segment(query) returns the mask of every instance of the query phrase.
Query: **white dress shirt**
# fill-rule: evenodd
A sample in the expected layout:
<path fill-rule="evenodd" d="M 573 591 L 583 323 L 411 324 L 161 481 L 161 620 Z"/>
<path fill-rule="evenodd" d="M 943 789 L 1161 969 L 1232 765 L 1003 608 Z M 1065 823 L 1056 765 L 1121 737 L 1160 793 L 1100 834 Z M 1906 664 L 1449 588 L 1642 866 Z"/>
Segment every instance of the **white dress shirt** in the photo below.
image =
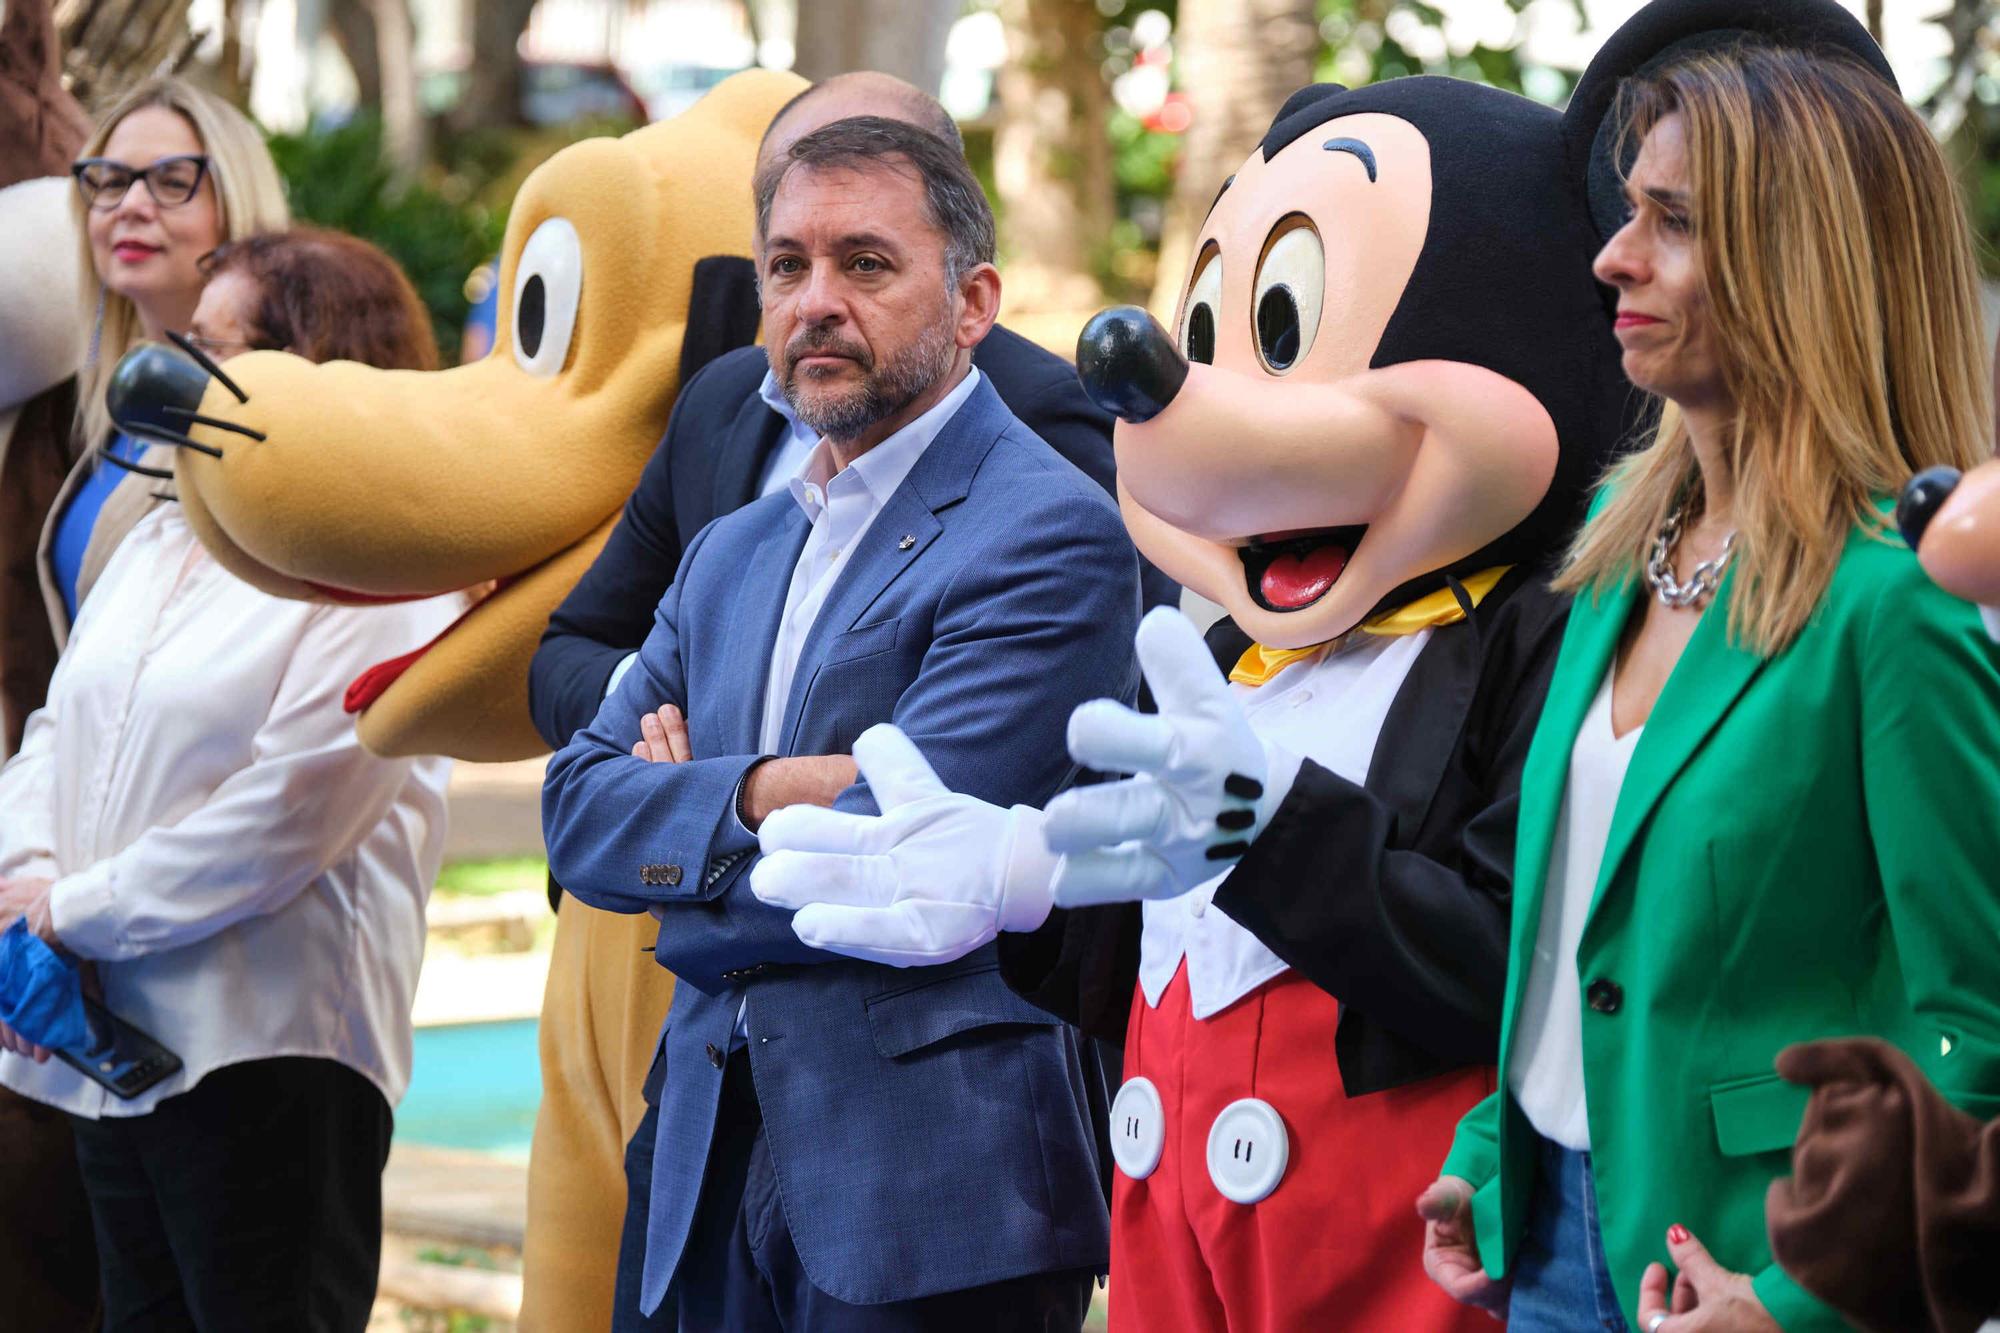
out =
<path fill-rule="evenodd" d="M 1536 942 L 1507 1069 L 1508 1087 L 1538 1133 L 1572 1151 L 1585 1152 L 1591 1147 L 1584 1082 L 1581 1015 L 1582 994 L 1575 959 L 1596 886 L 1619 793 L 1643 727 L 1615 737 L 1612 719 L 1612 670 L 1608 670 L 1574 744 L 1549 863 Z"/>
<path fill-rule="evenodd" d="M 927 411 L 835 473 L 831 446 L 817 437 L 786 485 L 812 527 L 793 569 L 768 668 L 759 739 L 762 754 L 781 755 L 783 720 L 801 649 L 819 613 L 854 550 L 924 452 L 972 394 L 980 379 L 979 371 L 969 368 L 964 379 Z M 778 391 L 769 372 L 760 394 L 791 423 L 792 439 L 802 438 L 800 425 Z M 736 1040 L 748 1038 L 746 995 L 737 1015 Z"/>
<path fill-rule="evenodd" d="M 832 449 L 824 440 L 816 441 L 787 486 L 812 527 L 792 572 L 768 670 L 759 744 L 764 754 L 779 754 L 784 715 L 800 652 L 818 614 L 858 544 L 929 445 L 972 394 L 981 377 L 976 369 L 969 369 L 964 379 L 933 407 L 835 473 Z"/>
<path fill-rule="evenodd" d="M 121 1100 L 62 1064 L 0 1054 L 0 1082 L 26 1096 L 86 1117 L 141 1115 L 223 1065 L 279 1055 L 335 1059 L 371 1079 L 393 1106 L 407 1086 L 411 1057 L 410 1011 L 424 944 L 425 902 L 442 857 L 448 759 L 379 759 L 361 748 L 341 701 L 347 684 L 366 669 L 432 640 L 464 609 L 458 595 L 380 607 L 338 607 L 274 599 L 235 579 L 206 556 L 175 505 L 152 512 L 121 543 L 85 605 L 52 679 L 47 706 L 29 718 L 21 752 L 0 771 L 0 875 L 50 877 L 52 922 L 66 948 L 98 963 L 108 1008 L 173 1049 L 185 1068 L 134 1100 Z"/>
<path fill-rule="evenodd" d="M 1409 671 L 1433 631 L 1398 637 L 1357 636 L 1339 651 L 1287 665 L 1271 682 L 1259 687 L 1231 684 L 1254 730 L 1295 755 L 1303 755 L 1356 784 L 1364 782 L 1384 721 Z M 1139 981 L 1148 1005 L 1156 1007 L 1185 957 L 1192 1016 L 1205 1020 L 1288 968 L 1256 936 L 1210 905 L 1227 871 L 1178 898 L 1144 902 Z M 1288 790 L 1298 771 L 1296 765 L 1268 776 L 1273 790 Z M 1300 892 L 1336 893 L 1342 889 L 1337 883 L 1301 882 Z"/>
<path fill-rule="evenodd" d="M 785 489 L 803 468 L 808 456 L 821 439 L 819 433 L 801 421 L 785 396 L 774 371 L 767 370 L 758 390 L 758 397 L 784 422 L 784 433 L 762 468 L 758 493 L 760 498 Z"/>

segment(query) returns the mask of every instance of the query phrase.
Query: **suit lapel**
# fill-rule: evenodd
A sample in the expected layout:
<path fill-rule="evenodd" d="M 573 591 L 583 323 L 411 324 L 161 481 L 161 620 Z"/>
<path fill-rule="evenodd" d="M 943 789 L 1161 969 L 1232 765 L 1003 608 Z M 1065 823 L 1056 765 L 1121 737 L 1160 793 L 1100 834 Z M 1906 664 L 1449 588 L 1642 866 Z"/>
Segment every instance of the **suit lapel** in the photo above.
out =
<path fill-rule="evenodd" d="M 1666 682 L 1635 748 L 1617 801 L 1591 908 L 1593 915 L 1638 834 L 1666 790 L 1760 671 L 1764 660 L 1753 652 L 1728 641 L 1727 607 L 1731 581 L 1727 573 Z"/>
<path fill-rule="evenodd" d="M 742 407 L 725 438 L 738 439 L 750 435 L 752 447 L 724 450 L 718 460 L 715 475 L 714 515 L 731 513 L 758 498 L 763 471 L 785 430 L 784 420 L 754 393 Z"/>
<path fill-rule="evenodd" d="M 989 382 L 983 380 L 926 449 L 869 527 L 841 573 L 803 643 L 788 702 L 781 737 L 788 754 L 794 744 L 802 706 L 830 640 L 853 626 L 905 570 L 913 566 L 944 529 L 936 514 L 960 502 L 968 492 L 973 474 L 1006 423 L 1007 415 Z"/>
<path fill-rule="evenodd" d="M 774 578 L 747 577 L 741 584 L 741 598 L 734 614 L 729 617 L 723 663 L 748 665 L 752 679 L 724 692 L 727 702 L 723 716 L 726 753 L 761 754 L 762 722 L 770 663 L 791 578 L 810 528 L 797 505 L 786 505 L 781 520 L 757 544 L 743 570 L 775 574 Z"/>

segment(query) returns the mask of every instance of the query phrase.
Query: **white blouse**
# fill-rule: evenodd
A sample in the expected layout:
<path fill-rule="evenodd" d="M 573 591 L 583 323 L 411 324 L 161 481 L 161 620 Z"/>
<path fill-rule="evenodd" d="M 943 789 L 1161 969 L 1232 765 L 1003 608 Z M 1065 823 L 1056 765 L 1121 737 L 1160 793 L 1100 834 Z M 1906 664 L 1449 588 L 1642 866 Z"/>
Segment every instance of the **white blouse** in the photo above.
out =
<path fill-rule="evenodd" d="M 1590 1140 L 1584 1082 L 1581 1014 L 1582 992 L 1575 964 L 1581 937 L 1596 888 L 1618 795 L 1644 727 L 1616 737 L 1612 719 L 1612 669 L 1608 669 L 1575 741 L 1549 860 L 1536 942 L 1508 1066 L 1508 1086 L 1517 1103 L 1539 1134 L 1573 1151 L 1589 1151 Z"/>
<path fill-rule="evenodd" d="M 98 962 L 107 1008 L 172 1048 L 185 1068 L 135 1100 L 121 1100 L 54 1059 L 43 1065 L 0 1053 L 0 1084 L 83 1117 L 140 1115 L 228 1063 L 280 1056 L 330 1057 L 364 1074 L 393 1106 L 407 1086 L 411 1056 L 410 1012 L 425 939 L 425 902 L 442 857 L 448 759 L 381 759 L 362 750 L 341 701 L 347 684 L 369 667 L 431 641 L 464 607 L 457 595 L 383 607 L 351 608 L 277 600 L 235 579 L 206 556 L 175 505 L 151 513 L 122 541 L 85 605 L 51 682 L 48 704 L 29 718 L 21 750 L 0 772 L 0 876 L 50 877 L 52 923 L 67 949 Z"/>

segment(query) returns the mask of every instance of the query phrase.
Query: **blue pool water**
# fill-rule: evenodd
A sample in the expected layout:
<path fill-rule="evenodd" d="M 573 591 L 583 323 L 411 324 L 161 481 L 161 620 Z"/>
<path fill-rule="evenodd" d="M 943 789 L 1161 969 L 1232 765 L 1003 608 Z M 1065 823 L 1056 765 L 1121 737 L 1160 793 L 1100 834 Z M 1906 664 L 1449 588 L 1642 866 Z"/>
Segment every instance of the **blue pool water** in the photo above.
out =
<path fill-rule="evenodd" d="M 421 1027 L 414 1033 L 414 1058 L 411 1085 L 395 1116 L 395 1138 L 400 1142 L 489 1152 L 526 1160 L 540 1093 L 536 1019 Z"/>

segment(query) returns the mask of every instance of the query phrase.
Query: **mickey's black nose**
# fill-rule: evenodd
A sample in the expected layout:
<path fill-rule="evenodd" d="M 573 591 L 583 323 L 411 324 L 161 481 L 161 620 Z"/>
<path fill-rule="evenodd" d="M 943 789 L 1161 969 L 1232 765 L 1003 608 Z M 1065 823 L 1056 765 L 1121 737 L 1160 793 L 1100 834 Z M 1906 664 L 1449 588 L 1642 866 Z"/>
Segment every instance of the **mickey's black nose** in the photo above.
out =
<path fill-rule="evenodd" d="M 1148 420 L 1166 408 L 1181 388 L 1189 367 L 1167 332 L 1144 310 L 1135 306 L 1119 306 L 1102 311 L 1091 319 L 1079 335 L 1076 359 L 1078 374 L 1087 395 L 1101 408 L 1134 425 Z"/>
<path fill-rule="evenodd" d="M 1894 515 L 1896 524 L 1906 542 L 1912 549 L 1916 549 L 1928 525 L 1959 483 L 1962 473 L 1948 466 L 1935 466 L 1920 472 L 1907 483 L 1898 500 Z"/>
<path fill-rule="evenodd" d="M 178 352 L 157 344 L 143 344 L 122 357 L 112 372 L 105 403 L 114 422 L 123 430 L 141 436 L 164 430 L 178 435 L 188 431 L 191 418 L 198 412 L 210 380 L 206 370 Z"/>

